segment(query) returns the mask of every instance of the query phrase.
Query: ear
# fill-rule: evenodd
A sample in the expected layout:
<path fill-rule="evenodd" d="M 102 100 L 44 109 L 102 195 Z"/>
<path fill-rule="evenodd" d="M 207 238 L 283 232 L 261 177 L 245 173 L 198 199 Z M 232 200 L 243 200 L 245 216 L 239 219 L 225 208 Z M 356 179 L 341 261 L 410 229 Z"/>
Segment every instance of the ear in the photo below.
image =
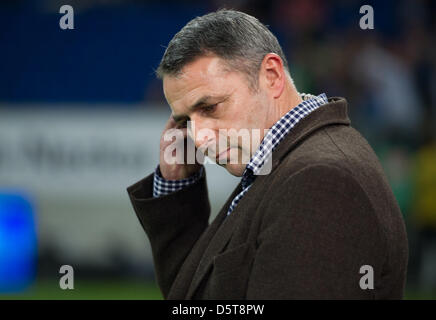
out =
<path fill-rule="evenodd" d="M 281 96 L 285 86 L 285 81 L 286 77 L 282 59 L 281 60 L 280 56 L 274 53 L 268 53 L 264 58 L 261 64 L 259 75 L 259 83 L 271 94 L 273 98 L 277 98 Z"/>

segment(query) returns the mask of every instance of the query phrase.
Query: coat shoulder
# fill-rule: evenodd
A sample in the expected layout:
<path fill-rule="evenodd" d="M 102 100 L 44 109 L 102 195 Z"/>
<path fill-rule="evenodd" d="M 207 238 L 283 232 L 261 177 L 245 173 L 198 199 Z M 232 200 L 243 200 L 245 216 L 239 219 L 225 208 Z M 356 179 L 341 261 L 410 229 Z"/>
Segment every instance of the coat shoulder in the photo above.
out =
<path fill-rule="evenodd" d="M 302 170 L 318 166 L 333 168 L 344 173 L 354 179 L 366 190 L 370 181 L 378 181 L 378 187 L 384 188 L 388 187 L 388 182 L 381 164 L 377 156 L 365 138 L 360 135 L 360 133 L 350 126 L 338 125 L 330 125 L 316 131 L 285 154 L 276 170 L 277 178 L 283 182 L 282 178 L 286 179 Z"/>

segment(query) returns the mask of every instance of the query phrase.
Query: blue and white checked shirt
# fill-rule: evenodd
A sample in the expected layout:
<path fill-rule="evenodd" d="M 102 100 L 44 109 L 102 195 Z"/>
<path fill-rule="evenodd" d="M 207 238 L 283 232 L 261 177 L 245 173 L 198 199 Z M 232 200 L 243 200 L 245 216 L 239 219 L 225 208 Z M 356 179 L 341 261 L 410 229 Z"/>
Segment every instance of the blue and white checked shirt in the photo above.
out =
<path fill-rule="evenodd" d="M 242 190 L 233 200 L 226 214 L 230 214 L 249 189 L 256 177 L 260 172 L 266 161 L 273 151 L 297 123 L 309 114 L 321 106 L 328 102 L 327 97 L 324 93 L 317 96 L 301 93 L 300 95 L 303 100 L 299 105 L 292 109 L 276 122 L 270 129 L 264 137 L 259 147 L 248 163 L 242 177 L 241 184 Z M 203 174 L 204 167 L 201 167 L 201 170 L 189 178 L 178 180 L 167 180 L 162 177 L 160 171 L 159 166 L 157 166 L 154 176 L 153 195 L 155 197 L 163 196 L 179 190 L 187 186 L 196 182 Z"/>

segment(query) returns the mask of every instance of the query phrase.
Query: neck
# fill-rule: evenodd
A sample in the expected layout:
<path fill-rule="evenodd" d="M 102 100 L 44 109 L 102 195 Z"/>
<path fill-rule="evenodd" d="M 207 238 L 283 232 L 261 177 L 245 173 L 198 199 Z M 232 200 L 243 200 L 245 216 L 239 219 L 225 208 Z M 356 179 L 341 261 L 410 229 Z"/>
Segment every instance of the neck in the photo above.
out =
<path fill-rule="evenodd" d="M 274 106 L 271 111 L 268 124 L 270 128 L 273 125 L 282 117 L 292 109 L 299 105 L 303 101 L 297 91 L 295 87 L 292 83 L 287 83 L 285 88 L 281 96 L 277 100 Z"/>

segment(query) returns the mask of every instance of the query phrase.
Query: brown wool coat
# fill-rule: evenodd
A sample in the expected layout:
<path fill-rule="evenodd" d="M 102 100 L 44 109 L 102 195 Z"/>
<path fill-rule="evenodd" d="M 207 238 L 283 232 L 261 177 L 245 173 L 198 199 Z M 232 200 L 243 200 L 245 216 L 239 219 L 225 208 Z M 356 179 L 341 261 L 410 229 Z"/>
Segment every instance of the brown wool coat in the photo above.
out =
<path fill-rule="evenodd" d="M 241 189 L 239 184 L 212 223 L 208 223 L 210 208 L 205 175 L 191 186 L 161 198 L 152 198 L 153 174 L 127 188 L 133 207 L 151 243 L 158 283 L 166 299 L 402 299 L 405 283 L 408 253 L 407 237 L 401 213 L 378 159 L 364 138 L 351 126 L 347 113 L 347 102 L 342 98 L 330 98 L 328 103 L 301 120 L 282 141 L 272 155 L 272 173 L 257 177 L 252 186 L 230 215 L 226 215 L 230 202 Z M 371 265 L 374 273 L 374 289 L 361 289 L 359 283 L 364 274 L 358 273 L 363 265 Z"/>

